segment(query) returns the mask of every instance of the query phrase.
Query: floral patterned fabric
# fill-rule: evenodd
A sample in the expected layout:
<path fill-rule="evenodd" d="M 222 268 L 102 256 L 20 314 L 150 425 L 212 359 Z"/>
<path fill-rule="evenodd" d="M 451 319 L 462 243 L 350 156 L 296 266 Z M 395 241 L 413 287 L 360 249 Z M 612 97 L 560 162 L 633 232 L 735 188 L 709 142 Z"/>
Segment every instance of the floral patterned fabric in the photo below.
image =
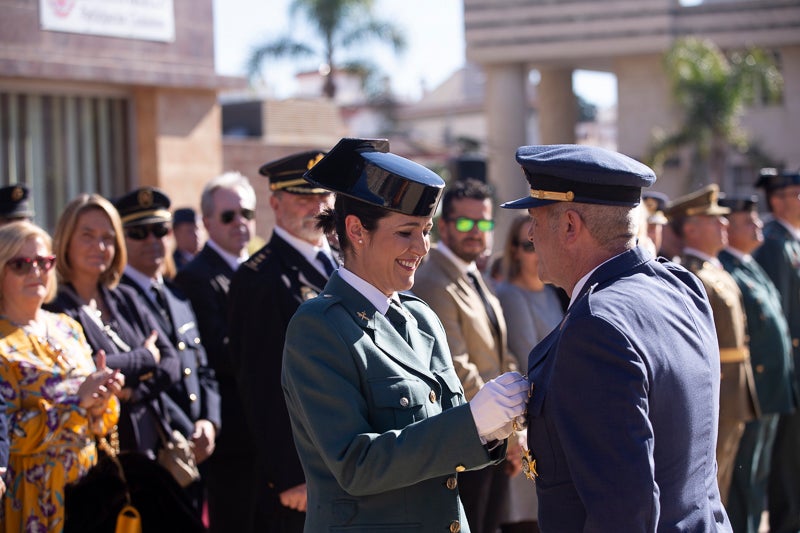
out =
<path fill-rule="evenodd" d="M 103 417 L 90 423 L 86 410 L 80 407 L 77 393 L 84 377 L 95 371 L 91 350 L 78 323 L 65 315 L 42 311 L 47 328 L 45 338 L 30 334 L 0 316 L 0 387 L 5 398 L 7 415 L 9 419 L 10 453 L 6 482 L 8 489 L 0 507 L 0 532 L 60 532 L 64 526 L 64 487 L 80 478 L 97 461 L 94 436 L 107 434 L 119 420 L 119 405 L 113 396 Z"/>

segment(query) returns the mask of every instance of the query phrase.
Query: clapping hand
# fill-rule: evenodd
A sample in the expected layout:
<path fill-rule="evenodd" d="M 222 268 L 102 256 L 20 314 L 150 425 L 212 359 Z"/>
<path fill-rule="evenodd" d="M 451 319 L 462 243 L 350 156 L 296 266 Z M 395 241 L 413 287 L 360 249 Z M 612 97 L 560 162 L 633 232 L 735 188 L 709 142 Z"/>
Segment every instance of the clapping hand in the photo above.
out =
<path fill-rule="evenodd" d="M 110 397 L 120 393 L 124 384 L 124 377 L 119 371 L 107 368 L 105 353 L 101 349 L 95 357 L 97 370 L 86 377 L 78 389 L 79 405 L 87 410 L 90 416 L 94 418 L 100 418 L 107 408 Z"/>
<path fill-rule="evenodd" d="M 517 417 L 522 418 L 526 410 L 528 395 L 528 381 L 517 372 L 508 372 L 486 383 L 469 403 L 479 436 L 488 441 L 505 439 L 515 430 L 514 425 Z"/>

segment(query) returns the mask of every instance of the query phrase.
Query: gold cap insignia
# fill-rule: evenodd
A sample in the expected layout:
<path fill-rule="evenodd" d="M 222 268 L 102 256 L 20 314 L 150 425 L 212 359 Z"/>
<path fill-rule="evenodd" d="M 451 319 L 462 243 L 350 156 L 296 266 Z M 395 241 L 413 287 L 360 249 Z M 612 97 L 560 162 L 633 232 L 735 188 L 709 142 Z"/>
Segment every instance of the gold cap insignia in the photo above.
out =
<path fill-rule="evenodd" d="M 317 156 L 309 160 L 307 164 L 307 170 L 309 170 L 315 166 L 324 156 L 321 152 Z"/>
<path fill-rule="evenodd" d="M 152 206 L 153 202 L 153 194 L 152 190 L 148 189 L 141 189 L 138 193 L 137 198 L 139 205 L 146 208 Z"/>

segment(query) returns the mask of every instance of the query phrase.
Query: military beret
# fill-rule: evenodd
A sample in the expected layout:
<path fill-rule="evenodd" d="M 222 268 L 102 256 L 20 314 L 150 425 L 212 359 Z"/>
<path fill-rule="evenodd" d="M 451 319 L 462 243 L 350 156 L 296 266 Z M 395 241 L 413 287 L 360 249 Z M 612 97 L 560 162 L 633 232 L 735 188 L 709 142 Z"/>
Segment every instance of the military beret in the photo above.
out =
<path fill-rule="evenodd" d="M 197 224 L 197 214 L 195 210 L 191 208 L 180 208 L 173 211 L 172 217 L 173 225 L 176 226 L 180 224 L 184 223 Z"/>
<path fill-rule="evenodd" d="M 116 200 L 114 204 L 119 213 L 124 226 L 130 226 L 172 221 L 172 216 L 169 210 L 171 200 L 160 190 L 153 187 L 142 187 L 128 193 Z"/>
<path fill-rule="evenodd" d="M 325 157 L 303 176 L 310 184 L 390 210 L 413 216 L 433 216 L 444 189 L 444 180 L 434 172 L 419 164 L 389 152 L 388 140 L 349 138 L 343 138 Z"/>
<path fill-rule="evenodd" d="M 540 145 L 520 147 L 516 153 L 516 160 L 521 165 L 531 190 L 529 196 L 505 203 L 501 207 L 513 209 L 525 209 L 543 206 L 557 202 L 573 202 L 634 207 L 640 203 L 641 188 L 650 186 L 657 180 L 654 172 L 647 166 L 625 155 L 598 147 L 565 144 L 561 145 Z"/>
<path fill-rule="evenodd" d="M 722 207 L 718 204 L 719 188 L 717 184 L 711 184 L 678 198 L 672 201 L 667 208 L 666 215 L 671 221 L 691 216 L 704 215 L 712 216 L 725 215 L 730 213 L 730 209 L 726 207 Z"/>
<path fill-rule="evenodd" d="M 727 195 L 720 193 L 718 201 L 720 206 L 730 209 L 731 212 L 748 212 L 753 211 L 757 212 L 758 202 L 758 195 Z"/>
<path fill-rule="evenodd" d="M 768 195 L 775 191 L 793 185 L 800 185 L 800 172 L 794 172 L 784 171 L 780 172 L 774 168 L 762 168 L 759 173 L 759 177 L 755 185 L 755 187 L 764 189 Z"/>
<path fill-rule="evenodd" d="M 655 191 L 643 191 L 641 196 L 643 204 L 648 214 L 647 222 L 650 224 L 664 225 L 669 222 L 664 214 L 664 211 L 669 200 L 667 195 L 663 193 Z"/>
<path fill-rule="evenodd" d="M 282 190 L 296 194 L 323 194 L 331 192 L 325 189 L 313 186 L 303 178 L 303 175 L 324 157 L 325 152 L 320 150 L 312 150 L 289 155 L 280 159 L 266 163 L 259 168 L 259 173 L 270 179 L 270 190 L 275 191 Z"/>
<path fill-rule="evenodd" d="M 17 184 L 7 186 L 0 188 L 0 218 L 7 219 L 16 219 L 31 218 L 35 215 L 28 203 L 29 191 L 27 187 L 23 185 Z"/>

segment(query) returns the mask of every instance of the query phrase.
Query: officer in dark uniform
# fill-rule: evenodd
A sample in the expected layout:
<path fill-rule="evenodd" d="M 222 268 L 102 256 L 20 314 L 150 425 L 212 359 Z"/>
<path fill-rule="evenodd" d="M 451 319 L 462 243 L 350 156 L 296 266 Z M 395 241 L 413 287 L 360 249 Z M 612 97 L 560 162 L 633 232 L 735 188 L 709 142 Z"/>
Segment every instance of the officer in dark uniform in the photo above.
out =
<path fill-rule="evenodd" d="M 0 225 L 21 220 L 31 220 L 35 214 L 28 204 L 29 190 L 25 185 L 16 184 L 7 186 L 0 188 Z"/>
<path fill-rule="evenodd" d="M 572 301 L 564 320 L 529 354 L 527 375 L 531 385 L 528 412 L 530 456 L 522 468 L 536 478 L 540 529 L 546 532 L 578 532 L 731 531 L 718 491 L 714 454 L 719 403 L 720 371 L 712 313 L 701 282 L 686 270 L 661 258 L 657 260 L 635 244 L 636 212 L 642 189 L 656 181 L 652 169 L 619 153 L 595 147 L 573 145 L 521 146 L 516 155 L 530 186 L 530 195 L 502 205 L 506 208 L 527 209 L 532 219 L 529 237 L 538 252 L 540 278 L 565 289 Z"/>
<path fill-rule="evenodd" d="M 171 228 L 170 199 L 161 191 L 151 187 L 144 187 L 128 193 L 115 202 L 123 223 L 128 260 L 121 282 L 135 289 L 143 303 L 148 306 L 177 351 L 181 362 L 181 378 L 162 398 L 162 405 L 173 429 L 177 429 L 194 442 L 196 459 L 199 465 L 209 457 L 214 450 L 216 435 L 221 423 L 220 410 L 220 396 L 213 369 L 209 367 L 205 350 L 201 342 L 196 319 L 190 303 L 177 287 L 162 277 L 167 251 L 167 241 Z M 199 510 L 202 500 L 201 487 L 190 487 L 190 492 Z"/>
<path fill-rule="evenodd" d="M 774 169 L 763 169 L 755 186 L 764 189 L 770 213 L 773 219 L 764 226 L 764 243 L 752 254 L 772 280 L 780 294 L 783 312 L 788 322 L 793 352 L 796 386 L 800 386 L 800 375 L 796 372 L 800 363 L 800 172 L 779 172 Z M 767 497 L 771 532 L 800 531 L 800 448 L 797 444 L 800 439 L 800 411 L 796 410 L 792 414 L 782 414 L 779 419 Z"/>
<path fill-rule="evenodd" d="M 185 265 L 189 263 L 199 251 L 202 245 L 200 235 L 201 230 L 199 224 L 199 220 L 196 211 L 191 208 L 180 208 L 173 211 L 172 226 L 176 246 L 173 255 L 173 259 L 176 270 L 182 269 Z"/>
<path fill-rule="evenodd" d="M 300 304 L 321 292 L 336 262 L 324 232 L 317 227 L 316 215 L 334 202 L 330 191 L 312 186 L 302 177 L 325 153 L 316 150 L 298 153 L 267 163 L 260 168 L 260 173 L 270 179 L 270 204 L 275 216 L 275 227 L 270 241 L 246 261 L 235 273 L 230 288 L 230 351 L 248 421 L 257 446 L 259 473 L 256 491 L 260 496 L 253 530 L 273 532 L 303 532 L 306 504 L 306 487 L 303 473 L 292 438 L 290 423 L 280 383 L 285 331 L 289 321 Z"/>
<path fill-rule="evenodd" d="M 780 296 L 771 280 L 750 254 L 763 243 L 762 222 L 757 212 L 758 196 L 727 196 L 719 199 L 719 205 L 729 209 L 728 245 L 717 257 L 736 282 L 742 293 L 747 325 L 750 357 L 761 413 L 759 418 L 747 423 L 737 453 L 727 508 L 733 529 L 737 533 L 757 533 L 765 505 L 766 490 L 779 414 L 790 413 L 795 406 L 793 366 L 788 326 L 781 307 Z"/>

